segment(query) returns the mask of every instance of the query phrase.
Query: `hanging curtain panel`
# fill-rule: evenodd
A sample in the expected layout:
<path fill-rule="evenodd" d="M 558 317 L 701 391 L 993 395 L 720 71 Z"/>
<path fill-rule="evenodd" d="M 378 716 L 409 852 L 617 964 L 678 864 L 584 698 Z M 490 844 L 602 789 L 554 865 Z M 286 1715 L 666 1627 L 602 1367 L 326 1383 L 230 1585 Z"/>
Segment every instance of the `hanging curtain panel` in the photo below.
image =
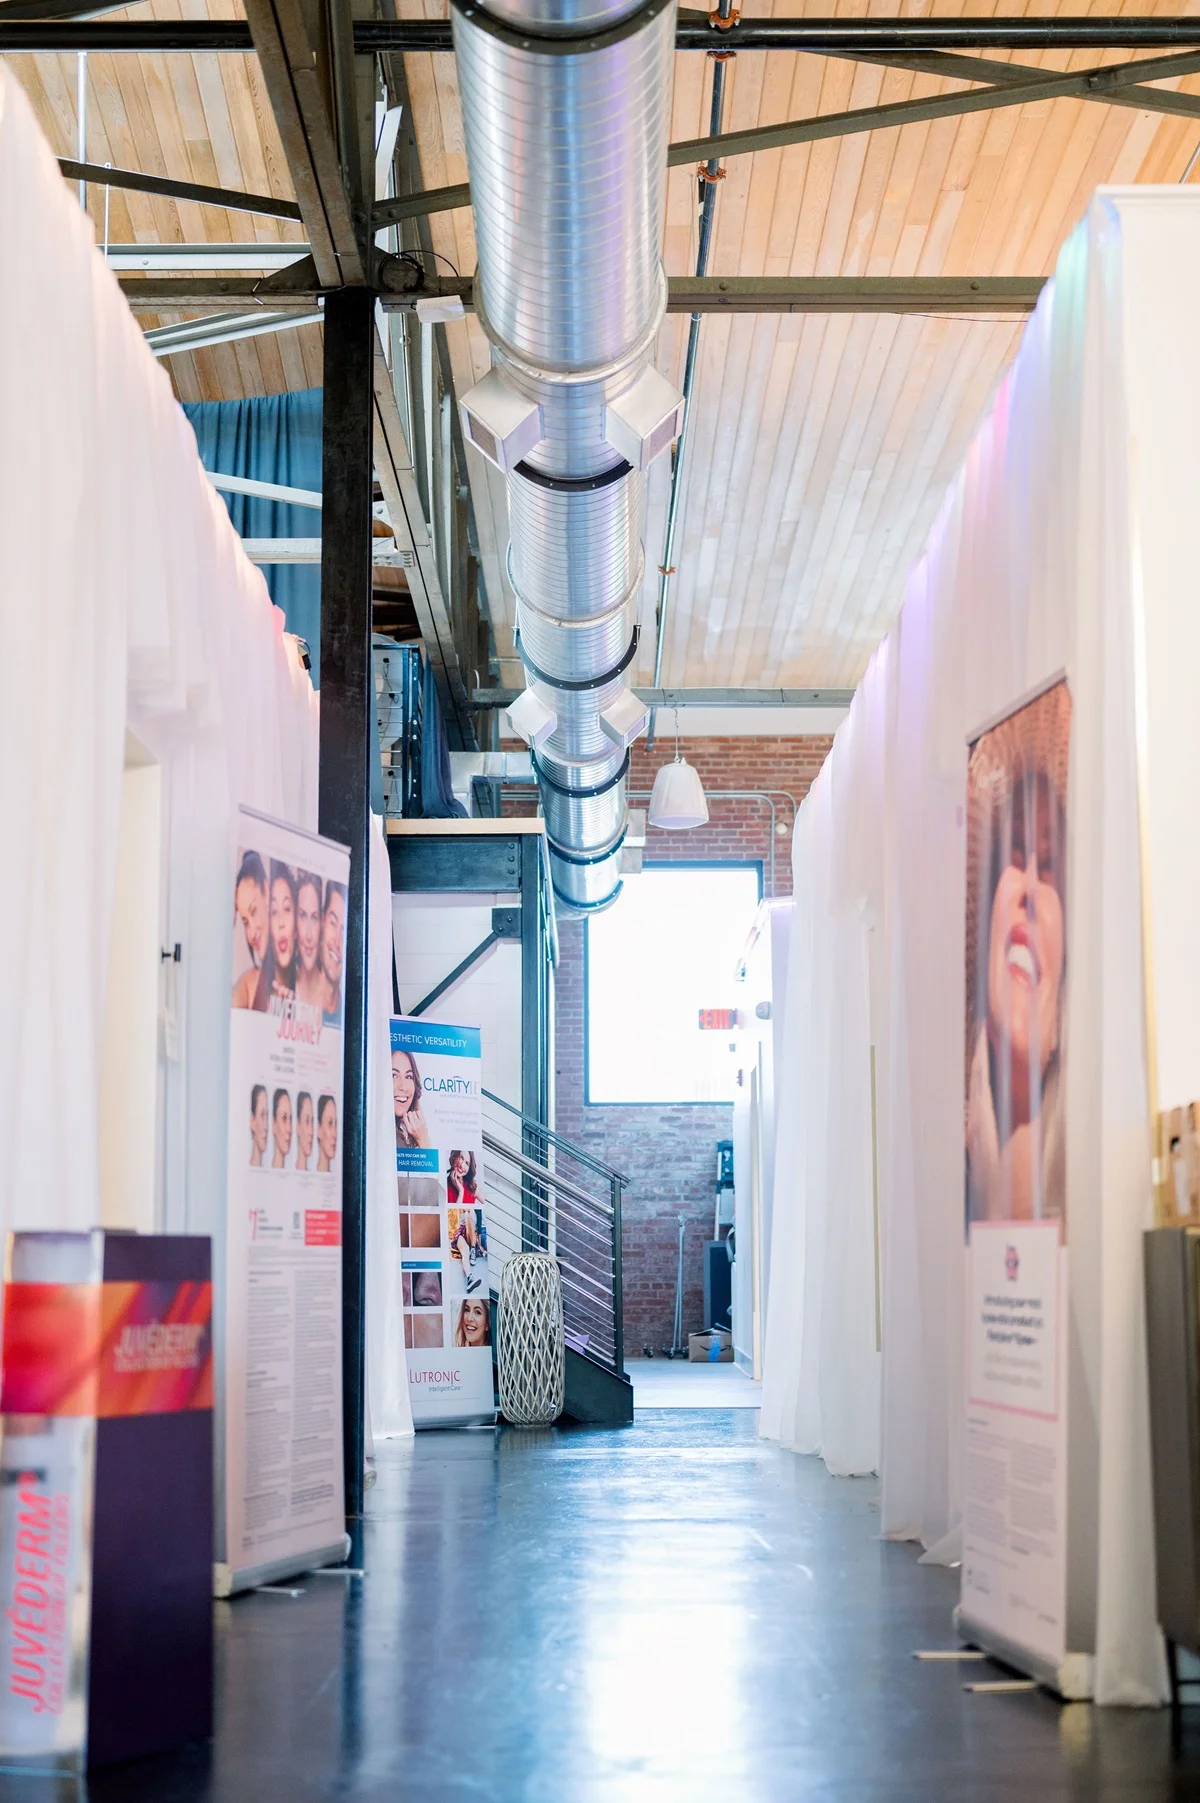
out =
<path fill-rule="evenodd" d="M 323 390 L 319 388 L 232 401 L 184 403 L 183 410 L 193 428 L 202 464 L 210 471 L 320 493 L 322 486 L 322 440 Z M 320 563 L 262 565 L 262 572 L 272 600 L 283 611 L 288 629 L 304 640 L 309 649 L 314 687 L 320 684 Z M 223 492 L 221 497 L 238 534 L 244 538 L 321 538 L 321 510 L 259 497 Z"/>
<path fill-rule="evenodd" d="M 1140 1240 L 1153 1218 L 1143 912 L 1156 934 L 1154 1030 L 1159 1106 L 1181 1106 L 1200 1095 L 1200 964 L 1191 945 L 1197 855 L 1191 818 L 1200 777 L 1192 698 L 1200 687 L 1200 638 L 1194 596 L 1196 490 L 1200 477 L 1200 349 L 1190 315 L 1200 280 L 1200 196 L 1188 190 L 1101 190 L 1070 240 L 907 585 L 899 622 L 874 657 L 797 824 L 792 850 L 797 900 L 782 1073 L 775 1215 L 762 1430 L 845 1471 L 881 1469 L 883 1533 L 918 1540 L 947 1562 L 960 1557 L 964 1470 L 967 1145 L 975 1142 L 978 1208 L 1067 1223 L 1065 1645 L 1089 1661 L 1086 1680 L 1101 1703 L 1150 1703 L 1164 1695 L 1154 1585 Z M 980 1200 L 1000 1162 L 1021 1157 L 1024 1136 L 983 1015 L 967 1023 L 968 747 L 1006 718 L 1022 775 L 1035 752 L 1017 739 L 1040 710 L 1017 711 L 1061 682 L 1060 763 L 1028 778 L 1037 858 L 1043 815 L 1066 829 L 1057 862 L 1063 953 L 1057 961 L 1033 933 L 1015 935 L 1004 965 L 1049 994 L 1037 1031 L 1054 1051 L 1030 1118 L 1037 1165 Z M 1151 865 L 1142 873 L 1138 831 L 1146 826 Z"/>

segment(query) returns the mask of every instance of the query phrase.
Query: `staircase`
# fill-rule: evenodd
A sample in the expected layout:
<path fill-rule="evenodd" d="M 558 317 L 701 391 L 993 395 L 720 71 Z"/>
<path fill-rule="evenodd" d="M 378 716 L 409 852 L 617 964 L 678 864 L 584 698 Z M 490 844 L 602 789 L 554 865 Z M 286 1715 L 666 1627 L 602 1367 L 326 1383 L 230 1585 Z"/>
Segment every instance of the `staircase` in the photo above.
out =
<path fill-rule="evenodd" d="M 633 1390 L 624 1368 L 621 1247 L 622 1175 L 566 1139 L 525 1116 L 517 1108 L 484 1089 L 485 1114 L 483 1140 L 487 1206 L 488 1258 L 494 1296 L 503 1263 L 513 1252 L 547 1250 L 557 1259 L 562 1279 L 566 1341 L 566 1416 L 581 1423 L 616 1426 L 632 1424 Z"/>

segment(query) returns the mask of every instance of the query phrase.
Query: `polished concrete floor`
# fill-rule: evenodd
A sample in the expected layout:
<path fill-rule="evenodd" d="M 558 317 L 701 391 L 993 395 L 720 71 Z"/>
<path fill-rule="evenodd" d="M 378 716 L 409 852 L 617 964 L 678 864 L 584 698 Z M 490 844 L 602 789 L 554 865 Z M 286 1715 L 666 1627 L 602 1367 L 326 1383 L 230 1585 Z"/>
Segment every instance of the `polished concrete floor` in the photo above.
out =
<path fill-rule="evenodd" d="M 700 1409 L 759 1408 L 761 1401 L 761 1384 L 753 1380 L 734 1363 L 708 1363 L 660 1358 L 649 1360 L 643 1358 L 626 1360 L 626 1370 L 633 1384 L 635 1409 Z"/>
<path fill-rule="evenodd" d="M 299 1599 L 257 1594 L 219 1607 L 218 1732 L 213 1746 L 92 1779 L 90 1803 L 316 1803 L 467 1803 L 941 1803 L 1139 1803 L 1200 1795 L 1200 1710 L 1185 1761 L 1172 1766 L 1166 1715 L 1061 1707 L 1045 1695 L 968 1696 L 962 1666 L 918 1664 L 913 1650 L 949 1644 L 956 1575 L 918 1565 L 913 1548 L 879 1542 L 875 1483 L 832 1479 L 821 1464 L 759 1442 L 753 1411 L 644 1411 L 625 1432 L 535 1430 L 430 1434 L 384 1449 L 364 1536 L 365 1579 L 308 1578 Z M 2 1780 L 0 1796 L 40 1799 L 39 1781 Z"/>

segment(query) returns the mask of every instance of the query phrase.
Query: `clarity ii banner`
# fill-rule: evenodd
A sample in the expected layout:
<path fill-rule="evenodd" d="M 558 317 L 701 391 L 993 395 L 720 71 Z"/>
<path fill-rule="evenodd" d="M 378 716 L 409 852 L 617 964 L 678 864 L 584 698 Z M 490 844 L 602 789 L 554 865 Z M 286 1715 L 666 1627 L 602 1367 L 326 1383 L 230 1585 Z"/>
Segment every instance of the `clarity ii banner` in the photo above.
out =
<path fill-rule="evenodd" d="M 405 1347 L 413 1418 L 417 1427 L 493 1420 L 494 1402 L 487 1236 L 484 1204 L 480 1034 L 478 1028 L 392 1018 L 391 1043 Z"/>
<path fill-rule="evenodd" d="M 1066 1642 L 1066 1245 L 1063 1027 L 1066 973 L 1067 783 L 1071 703 L 1066 681 L 1060 681 L 978 736 L 970 748 L 967 821 L 965 1120 L 965 1193 L 968 1242 L 968 1378 L 960 1629 L 1061 1689 Z"/>
<path fill-rule="evenodd" d="M 344 1539 L 341 1388 L 341 1157 L 343 1076 L 343 974 L 349 853 L 342 847 L 243 808 L 231 892 L 234 959 L 231 1003 L 228 1182 L 222 1348 L 223 1480 L 220 1485 L 218 1588 L 236 1590 L 343 1555 Z"/>

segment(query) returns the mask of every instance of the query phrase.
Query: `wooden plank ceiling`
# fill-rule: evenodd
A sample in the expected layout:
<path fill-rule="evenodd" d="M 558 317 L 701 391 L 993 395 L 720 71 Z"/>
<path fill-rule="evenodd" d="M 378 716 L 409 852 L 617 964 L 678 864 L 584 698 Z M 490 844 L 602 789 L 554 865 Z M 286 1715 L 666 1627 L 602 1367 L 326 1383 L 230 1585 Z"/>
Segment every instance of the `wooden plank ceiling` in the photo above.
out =
<path fill-rule="evenodd" d="M 669 685 L 852 686 L 896 613 L 905 580 L 979 416 L 1020 339 L 1019 321 L 842 315 L 705 318 L 662 680 Z M 1179 181 L 1200 136 L 1198 123 L 1076 100 L 1055 100 L 732 158 L 718 193 L 712 275 L 1045 275 L 1098 183 Z M 286 166 L 253 57 L 90 57 L 89 159 L 292 197 Z M 727 69 L 726 130 L 959 89 L 944 79 L 808 55 L 743 52 Z M 235 397 L 320 382 L 319 330 L 308 327 L 168 359 L 181 398 Z M 286 223 L 112 191 L 109 236 L 114 241 L 276 240 L 300 235 Z M 467 170 L 453 58 L 421 55 L 406 58 L 414 122 L 427 186 L 465 181 Z M 471 450 L 474 504 L 496 639 L 506 657 L 512 650 L 512 600 L 501 570 L 506 533 L 503 483 Z M 57 153 L 75 156 L 75 57 L 12 58 Z M 640 681 L 649 680 L 669 472 L 663 458 L 650 479 Z M 673 276 L 695 271 L 696 183 L 690 170 L 671 171 L 665 263 Z M 677 57 L 672 138 L 707 132 L 711 60 L 688 52 Z M 471 318 L 447 328 L 457 388 L 461 394 L 488 367 L 487 343 Z M 1004 0 L 998 5 L 938 6 L 939 13 L 1184 11 L 1176 0 L 1027 7 Z M 464 274 L 476 264 L 471 215 L 464 211 L 432 219 L 433 246 Z M 852 16 L 895 11 L 841 0 L 754 0 L 747 12 Z M 679 382 L 688 321 L 670 318 L 659 337 L 659 368 Z M 152 0 L 158 18 L 235 14 L 237 0 Z M 1019 61 L 1059 69 L 1124 58 L 1119 53 L 1021 54 Z M 445 0 L 398 0 L 401 17 L 442 16 Z M 102 230 L 103 197 L 93 192 L 90 210 Z"/>
<path fill-rule="evenodd" d="M 92 55 L 87 58 L 87 155 L 85 161 L 294 200 L 292 184 L 256 58 L 248 55 Z M 246 397 L 321 385 L 320 329 L 309 326 L 175 355 L 165 361 L 180 399 L 187 401 Z M 305 236 L 300 224 L 116 189 L 108 191 L 108 240 L 114 244 L 276 243 Z M 55 155 L 77 158 L 77 56 L 73 55 L 20 55 L 6 59 L 9 70 L 22 82 Z M 150 4 L 105 16 L 107 21 L 245 16 L 236 0 L 152 0 Z M 105 189 L 90 187 L 87 206 L 100 242 L 105 238 Z M 173 313 L 138 317 L 144 327 L 189 317 Z"/>

